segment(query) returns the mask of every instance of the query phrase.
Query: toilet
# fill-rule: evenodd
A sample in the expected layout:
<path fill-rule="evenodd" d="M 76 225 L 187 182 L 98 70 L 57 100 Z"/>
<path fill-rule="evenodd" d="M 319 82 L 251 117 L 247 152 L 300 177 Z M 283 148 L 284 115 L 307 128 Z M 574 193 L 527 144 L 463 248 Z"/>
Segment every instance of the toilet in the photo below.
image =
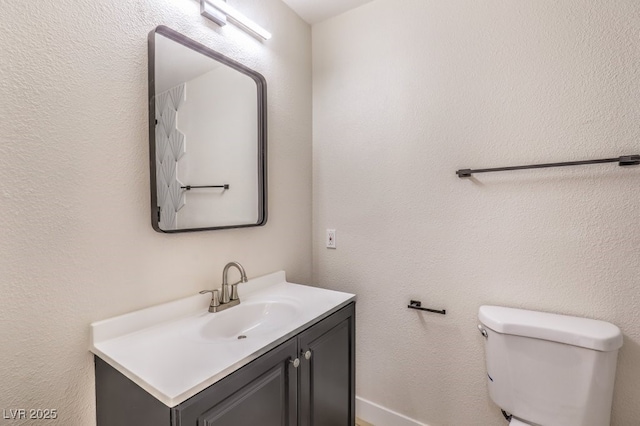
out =
<path fill-rule="evenodd" d="M 609 426 L 618 351 L 624 341 L 619 327 L 607 322 L 591 319 L 497 306 L 481 306 L 479 310 L 480 331 L 485 338 L 486 371 L 489 394 L 494 403 L 510 416 L 510 426 Z"/>

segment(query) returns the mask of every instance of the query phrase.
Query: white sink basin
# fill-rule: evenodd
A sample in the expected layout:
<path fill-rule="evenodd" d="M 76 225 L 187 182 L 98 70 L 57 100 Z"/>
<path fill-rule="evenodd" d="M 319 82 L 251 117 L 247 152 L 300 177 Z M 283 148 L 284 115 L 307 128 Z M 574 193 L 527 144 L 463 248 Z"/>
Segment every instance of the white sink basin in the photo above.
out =
<path fill-rule="evenodd" d="M 258 335 L 262 336 L 276 332 L 284 328 L 295 320 L 300 313 L 300 306 L 292 301 L 279 300 L 277 301 L 268 301 L 244 302 L 223 312 L 209 315 L 198 328 L 197 333 L 200 338 L 210 341 L 215 342 L 221 339 L 239 339 L 250 338 Z"/>
<path fill-rule="evenodd" d="M 209 313 L 208 308 L 211 298 L 200 294 L 91 324 L 91 351 L 169 407 L 177 405 L 287 340 L 318 320 L 355 300 L 355 295 L 286 282 L 284 271 L 248 280 L 239 287 L 241 303 L 218 313 Z"/>

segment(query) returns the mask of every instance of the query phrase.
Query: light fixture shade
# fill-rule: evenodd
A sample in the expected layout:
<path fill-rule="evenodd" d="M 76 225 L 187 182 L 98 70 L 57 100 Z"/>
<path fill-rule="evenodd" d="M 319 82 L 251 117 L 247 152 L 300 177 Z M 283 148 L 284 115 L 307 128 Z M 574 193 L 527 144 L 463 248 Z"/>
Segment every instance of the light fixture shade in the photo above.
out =
<path fill-rule="evenodd" d="M 225 26 L 227 22 L 226 15 L 217 8 L 213 6 L 206 0 L 201 0 L 200 5 L 201 15 L 211 20 L 220 26 Z"/>
<path fill-rule="evenodd" d="M 222 26 L 226 24 L 228 20 L 232 22 L 238 27 L 251 34 L 266 40 L 271 39 L 271 34 L 263 28 L 247 17 L 230 6 L 224 0 L 201 0 L 201 14 Z"/>

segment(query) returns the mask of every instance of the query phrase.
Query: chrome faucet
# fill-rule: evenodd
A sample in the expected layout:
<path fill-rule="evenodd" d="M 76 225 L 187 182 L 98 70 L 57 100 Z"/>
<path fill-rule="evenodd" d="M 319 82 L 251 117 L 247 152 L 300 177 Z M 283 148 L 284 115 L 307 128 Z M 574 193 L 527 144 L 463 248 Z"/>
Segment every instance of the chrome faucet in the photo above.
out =
<path fill-rule="evenodd" d="M 220 290 L 221 295 L 219 298 L 219 290 L 206 290 L 200 291 L 200 294 L 212 293 L 212 298 L 209 309 L 209 312 L 213 313 L 222 311 L 228 308 L 238 305 L 240 302 L 237 289 L 237 285 L 241 283 L 245 283 L 248 281 L 245 270 L 240 263 L 234 261 L 228 263 L 223 270 L 222 286 Z M 236 267 L 241 275 L 241 280 L 231 285 L 231 292 L 229 292 L 228 272 L 231 267 Z"/>
<path fill-rule="evenodd" d="M 229 263 L 223 268 L 222 291 L 222 299 L 221 303 L 229 303 L 237 299 L 239 304 L 239 299 L 237 289 L 237 285 L 241 283 L 245 283 L 248 281 L 247 278 L 246 273 L 243 267 L 240 263 L 234 261 Z M 240 281 L 233 284 L 232 285 L 231 295 L 229 295 L 228 272 L 232 266 L 237 268 L 241 275 Z"/>

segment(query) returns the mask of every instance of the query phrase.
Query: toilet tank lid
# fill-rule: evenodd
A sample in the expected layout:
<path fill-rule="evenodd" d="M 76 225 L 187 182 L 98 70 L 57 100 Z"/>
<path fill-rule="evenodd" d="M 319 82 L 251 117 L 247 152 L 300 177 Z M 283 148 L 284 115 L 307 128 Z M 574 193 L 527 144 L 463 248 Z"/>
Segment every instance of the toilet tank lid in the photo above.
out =
<path fill-rule="evenodd" d="M 623 341 L 622 333 L 618 327 L 608 322 L 592 319 L 505 307 L 493 306 L 481 306 L 479 310 L 479 319 L 485 326 L 498 333 L 541 339 L 602 351 L 611 351 L 619 349 L 622 345 Z"/>

